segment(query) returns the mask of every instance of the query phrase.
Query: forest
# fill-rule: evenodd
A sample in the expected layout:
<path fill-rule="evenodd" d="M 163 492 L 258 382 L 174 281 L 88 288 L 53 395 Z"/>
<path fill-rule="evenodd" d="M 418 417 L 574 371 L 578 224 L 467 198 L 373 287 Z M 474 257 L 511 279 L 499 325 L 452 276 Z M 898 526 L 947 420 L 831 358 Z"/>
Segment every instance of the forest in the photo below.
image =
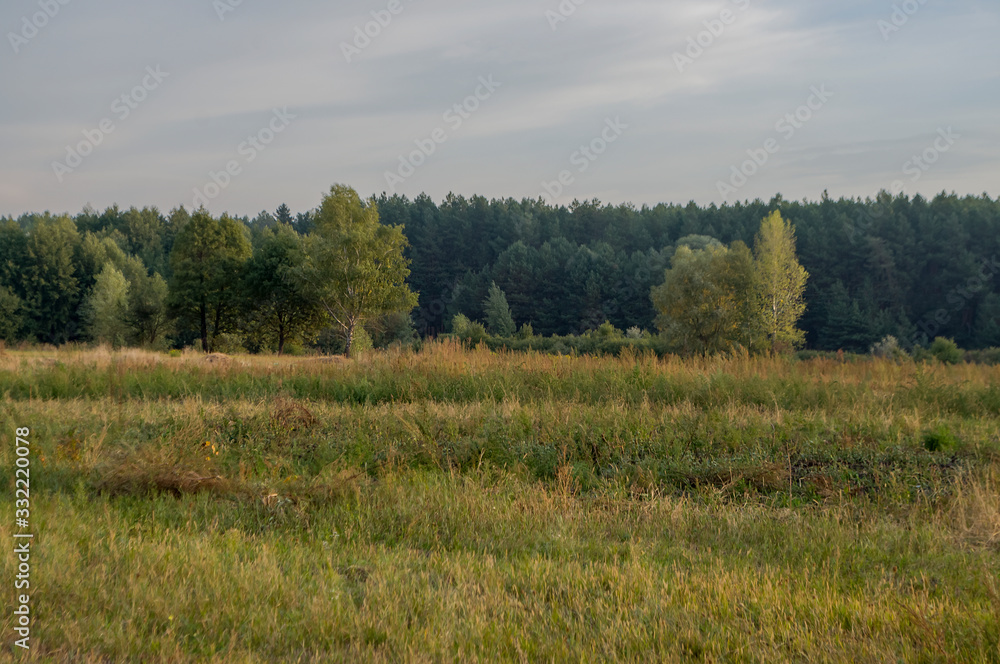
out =
<path fill-rule="evenodd" d="M 389 311 L 365 318 L 359 332 L 377 346 L 452 332 L 452 320 L 483 320 L 493 286 L 506 297 L 514 324 L 540 336 L 582 334 L 608 323 L 618 329 L 657 334 L 657 310 L 650 294 L 661 284 L 679 246 L 695 249 L 740 243 L 752 246 L 762 220 L 776 211 L 794 227 L 798 260 L 808 274 L 800 325 L 806 349 L 865 352 L 890 334 L 908 351 L 945 336 L 967 350 L 1000 346 L 1000 199 L 942 193 L 931 199 L 880 192 L 875 198 L 808 201 L 758 200 L 726 205 L 609 205 L 593 199 L 564 206 L 537 200 L 492 199 L 450 195 L 438 204 L 429 197 L 379 196 L 361 203 L 384 228 L 400 227 L 405 237 L 394 240 L 410 264 L 395 266 L 416 298 L 410 317 Z M 282 276 L 299 271 L 309 238 L 319 233 L 322 207 L 295 213 L 283 205 L 250 218 L 176 208 L 165 214 L 154 207 L 96 210 L 89 206 L 76 214 L 29 213 L 0 220 L 0 341 L 60 344 L 108 338 L 117 344 L 182 348 L 210 338 L 214 350 L 232 344 L 252 351 L 342 347 L 347 328 L 324 316 L 320 294 L 295 291 Z M 213 267 L 195 278 L 216 284 L 201 310 L 183 274 L 185 262 Z M 194 220 L 223 243 L 202 256 L 189 255 L 204 238 L 189 228 Z M 119 313 L 110 320 L 101 319 L 109 307 Z"/>

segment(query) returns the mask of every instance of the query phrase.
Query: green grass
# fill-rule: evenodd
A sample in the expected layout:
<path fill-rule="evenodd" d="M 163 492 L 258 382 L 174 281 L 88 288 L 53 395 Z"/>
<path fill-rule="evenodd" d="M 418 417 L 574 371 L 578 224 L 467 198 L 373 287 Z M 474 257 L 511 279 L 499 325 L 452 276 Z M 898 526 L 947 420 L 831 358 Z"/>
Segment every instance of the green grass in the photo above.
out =
<path fill-rule="evenodd" d="M 27 661 L 144 662 L 508 661 L 831 662 L 1000 662 L 1000 435 L 996 368 L 766 359 L 563 358 L 473 352 L 433 344 L 417 355 L 376 355 L 354 362 L 235 357 L 212 365 L 198 356 L 73 352 L 0 355 L 0 430 L 11 432 L 0 453 L 9 517 L 0 523 L 0 539 L 13 541 L 13 428 L 32 427 L 32 527 L 37 536 L 32 578 L 34 648 Z M 1 566 L 13 601 L 14 557 L 6 555 Z M 13 653 L 8 619 L 2 656 Z"/>

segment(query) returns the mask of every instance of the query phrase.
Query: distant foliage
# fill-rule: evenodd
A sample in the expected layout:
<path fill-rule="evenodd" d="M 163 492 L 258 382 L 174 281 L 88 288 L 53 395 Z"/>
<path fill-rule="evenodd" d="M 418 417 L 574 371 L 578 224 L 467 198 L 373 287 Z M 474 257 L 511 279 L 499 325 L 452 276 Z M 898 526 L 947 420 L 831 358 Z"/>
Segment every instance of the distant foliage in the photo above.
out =
<path fill-rule="evenodd" d="M 937 337 L 931 345 L 929 349 L 931 355 L 940 361 L 947 364 L 956 364 L 964 360 L 964 353 L 953 340 L 941 337 Z"/>
<path fill-rule="evenodd" d="M 802 271 L 809 275 L 802 296 L 805 308 L 793 329 L 745 329 L 742 338 L 699 342 L 693 335 L 674 337 L 675 350 L 697 345 L 755 350 L 780 345 L 863 354 L 891 335 L 905 351 L 918 359 L 937 337 L 952 339 L 961 348 L 973 350 L 1000 347 L 1000 201 L 986 196 L 939 195 L 932 199 L 880 193 L 872 199 L 788 201 L 781 197 L 705 207 L 665 204 L 652 206 L 610 205 L 594 200 L 553 207 L 542 200 L 449 196 L 442 201 L 386 195 L 365 203 L 348 187 L 341 187 L 342 203 L 294 212 L 285 205 L 252 218 L 216 217 L 203 210 L 110 207 L 101 212 L 88 207 L 73 216 L 31 213 L 0 221 L 0 338 L 58 344 L 92 340 L 85 305 L 104 266 L 111 263 L 129 282 L 126 344 L 208 348 L 217 334 L 238 332 L 252 349 L 275 351 L 285 342 L 314 347 L 331 321 L 328 306 L 318 321 L 308 311 L 300 325 L 290 319 L 304 308 L 331 299 L 306 292 L 295 307 L 296 291 L 311 283 L 293 245 L 319 269 L 324 260 L 328 286 L 337 269 L 353 263 L 356 277 L 377 260 L 336 258 L 349 244 L 341 243 L 321 260 L 316 238 L 346 237 L 337 215 L 360 222 L 356 229 L 393 239 L 396 276 L 389 280 L 407 289 L 398 311 L 372 311 L 360 318 L 377 346 L 445 333 L 456 313 L 489 324 L 485 308 L 493 283 L 504 295 L 513 322 L 531 325 L 533 336 L 578 336 L 608 321 L 619 330 L 655 331 L 660 313 L 649 296 L 682 248 L 695 254 L 752 245 L 764 219 L 779 215 L 784 229 L 794 227 L 794 251 Z M 415 302 L 418 306 L 391 325 L 380 323 Z M 277 254 L 266 248 L 278 228 L 283 236 Z M 688 330 L 711 323 L 702 316 L 685 324 Z M 260 276 L 272 278 L 244 280 L 252 264 Z M 327 295 L 346 291 L 343 278 Z M 760 265 L 760 248 L 750 259 Z"/>

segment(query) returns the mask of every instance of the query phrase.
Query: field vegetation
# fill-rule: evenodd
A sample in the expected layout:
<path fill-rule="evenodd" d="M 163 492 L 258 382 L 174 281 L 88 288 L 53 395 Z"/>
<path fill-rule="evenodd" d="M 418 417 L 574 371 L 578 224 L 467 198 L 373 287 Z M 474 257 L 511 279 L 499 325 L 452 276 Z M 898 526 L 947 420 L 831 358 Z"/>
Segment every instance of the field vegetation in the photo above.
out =
<path fill-rule="evenodd" d="M 678 359 L 624 349 L 618 357 L 574 357 L 468 348 L 448 342 L 425 344 L 421 351 L 371 352 L 352 358 L 234 356 L 75 348 L 0 353 L 0 427 L 11 443 L 15 427 L 31 427 L 32 524 L 37 544 L 32 573 L 34 661 L 128 662 L 528 661 L 807 662 L 1000 662 L 1000 367 L 884 359 L 853 361 L 742 356 Z M 14 454 L 6 442 L 0 452 L 7 505 L 13 505 Z M 3 579 L 15 577 L 14 557 L 0 557 Z M 13 519 L 0 521 L 0 539 L 11 542 Z M 3 649 L 11 653 L 8 618 Z"/>

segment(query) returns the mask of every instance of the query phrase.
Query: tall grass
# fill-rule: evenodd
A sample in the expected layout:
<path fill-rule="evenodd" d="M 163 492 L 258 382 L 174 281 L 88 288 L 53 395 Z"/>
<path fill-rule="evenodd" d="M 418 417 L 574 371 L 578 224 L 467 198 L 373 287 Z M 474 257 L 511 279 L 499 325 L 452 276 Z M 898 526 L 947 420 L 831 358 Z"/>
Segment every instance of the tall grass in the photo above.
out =
<path fill-rule="evenodd" d="M 357 361 L 254 357 L 215 358 L 76 350 L 0 354 L 0 430 L 32 427 L 32 518 L 38 545 L 32 580 L 36 647 L 27 660 L 104 662 L 551 661 L 1000 661 L 1000 436 L 996 366 L 947 367 L 743 357 L 686 360 L 628 355 L 598 359 L 467 351 L 451 344 L 431 344 L 421 353 L 374 354 Z M 13 451 L 0 447 L 7 502 L 13 501 Z M 0 578 L 13 579 L 15 560 L 1 557 Z M 0 523 L 0 539 L 11 540 L 9 521 Z M 927 446 L 928 432 L 944 433 Z"/>

